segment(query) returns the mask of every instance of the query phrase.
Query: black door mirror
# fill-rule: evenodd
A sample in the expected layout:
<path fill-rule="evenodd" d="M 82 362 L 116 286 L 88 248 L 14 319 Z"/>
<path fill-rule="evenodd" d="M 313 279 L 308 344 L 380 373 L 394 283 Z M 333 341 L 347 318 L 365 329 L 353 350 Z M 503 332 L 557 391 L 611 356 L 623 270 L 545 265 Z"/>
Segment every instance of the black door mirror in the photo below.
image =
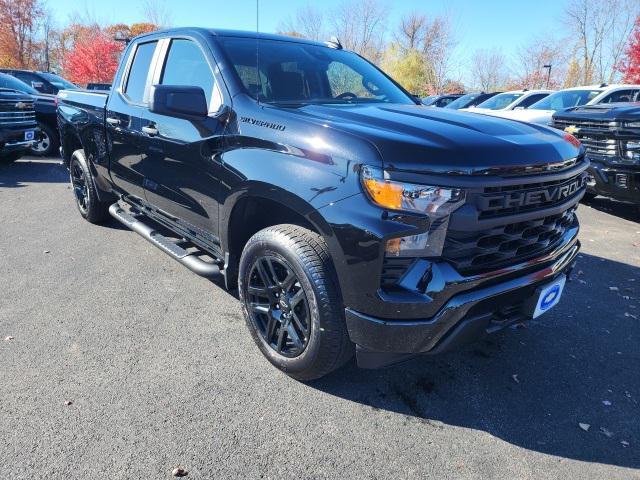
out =
<path fill-rule="evenodd" d="M 151 93 L 151 99 L 149 107 L 150 111 L 158 114 L 181 118 L 193 119 L 206 117 L 208 113 L 208 108 L 205 93 L 201 87 L 191 86 L 157 85 L 153 85 Z"/>

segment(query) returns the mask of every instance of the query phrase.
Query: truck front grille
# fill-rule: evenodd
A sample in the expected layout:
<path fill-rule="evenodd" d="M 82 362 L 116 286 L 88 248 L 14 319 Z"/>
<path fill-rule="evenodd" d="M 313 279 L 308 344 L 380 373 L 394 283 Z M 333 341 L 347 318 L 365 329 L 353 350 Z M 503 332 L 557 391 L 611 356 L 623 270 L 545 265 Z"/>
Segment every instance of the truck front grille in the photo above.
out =
<path fill-rule="evenodd" d="M 34 109 L 34 104 L 31 102 L 24 102 L 13 100 L 9 101 L 4 101 L 0 102 L 0 126 L 7 127 L 28 125 L 36 123 L 36 117 Z M 19 104 L 21 108 L 17 108 Z"/>
<path fill-rule="evenodd" d="M 449 230 L 446 239 L 442 256 L 448 261 L 461 273 L 477 273 L 499 269 L 504 266 L 516 264 L 538 256 L 558 246 L 567 230 L 576 223 L 575 212 L 576 207 L 572 207 L 561 214 L 553 215 L 532 220 L 498 226 L 490 229 L 469 232 Z"/>
<path fill-rule="evenodd" d="M 612 137 L 612 132 L 620 127 L 620 123 L 612 121 L 597 121 L 593 120 L 585 121 L 577 121 L 558 119 L 553 120 L 553 126 L 558 129 L 564 130 L 568 128 L 572 129 L 572 133 L 583 145 L 588 154 L 609 157 L 616 157 L 620 155 L 619 142 Z"/>

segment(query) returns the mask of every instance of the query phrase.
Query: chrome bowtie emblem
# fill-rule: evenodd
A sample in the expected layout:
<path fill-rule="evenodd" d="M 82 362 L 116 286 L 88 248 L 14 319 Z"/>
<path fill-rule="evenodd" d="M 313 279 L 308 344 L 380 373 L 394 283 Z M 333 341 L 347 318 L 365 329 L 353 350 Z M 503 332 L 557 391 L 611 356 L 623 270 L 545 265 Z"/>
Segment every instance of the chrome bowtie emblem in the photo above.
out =
<path fill-rule="evenodd" d="M 23 102 L 19 102 L 15 104 L 15 108 L 20 109 L 25 109 L 29 106 L 25 103 Z"/>

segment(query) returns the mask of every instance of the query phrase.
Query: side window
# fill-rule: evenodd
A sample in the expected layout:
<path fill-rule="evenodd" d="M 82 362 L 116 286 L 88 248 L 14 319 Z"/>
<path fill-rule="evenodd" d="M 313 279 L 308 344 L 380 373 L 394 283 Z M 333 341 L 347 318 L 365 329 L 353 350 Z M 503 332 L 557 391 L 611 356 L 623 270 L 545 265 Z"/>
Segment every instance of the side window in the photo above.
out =
<path fill-rule="evenodd" d="M 543 98 L 544 98 L 549 95 L 547 94 L 535 94 L 528 97 L 521 102 L 517 107 L 527 108 Z"/>
<path fill-rule="evenodd" d="M 130 68 L 124 92 L 127 97 L 133 102 L 138 103 L 143 103 L 145 90 L 150 67 L 157 42 L 140 43 L 137 47 L 134 58 Z"/>
<path fill-rule="evenodd" d="M 223 101 L 222 100 L 219 89 L 215 85 L 215 81 L 212 70 L 203 53 L 197 44 L 192 41 L 184 39 L 175 39 L 171 41 L 169 50 L 160 80 L 160 84 L 166 85 L 187 86 L 194 86 L 202 88 L 207 99 L 207 103 L 211 111 L 218 111 Z"/>
<path fill-rule="evenodd" d="M 601 103 L 610 103 L 625 102 L 629 102 L 633 101 L 636 91 L 634 90 L 628 89 L 626 90 L 620 90 L 612 93 L 603 99 Z"/>

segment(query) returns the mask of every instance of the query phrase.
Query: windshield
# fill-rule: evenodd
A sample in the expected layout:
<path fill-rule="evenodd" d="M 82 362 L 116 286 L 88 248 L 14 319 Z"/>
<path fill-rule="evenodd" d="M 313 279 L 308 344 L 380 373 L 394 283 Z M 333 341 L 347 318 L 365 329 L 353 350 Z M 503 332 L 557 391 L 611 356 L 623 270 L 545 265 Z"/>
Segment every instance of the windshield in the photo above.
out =
<path fill-rule="evenodd" d="M 602 90 L 565 90 L 563 91 L 556 92 L 530 106 L 529 109 L 548 110 L 556 111 L 568 108 L 584 105 L 590 101 L 602 92 Z"/>
<path fill-rule="evenodd" d="M 5 74 L 0 74 L 0 88 L 5 88 L 15 90 L 26 93 L 31 94 L 38 94 L 39 92 L 30 86 L 12 76 Z"/>
<path fill-rule="evenodd" d="M 468 103 L 476 98 L 481 94 L 477 93 L 471 93 L 462 96 L 445 106 L 445 108 L 456 109 L 464 108 Z"/>
<path fill-rule="evenodd" d="M 416 104 L 413 100 L 374 66 L 354 53 L 327 47 L 287 41 L 228 37 L 222 40 L 223 47 L 227 54 L 248 94 L 262 102 L 290 106 L 314 104 L 397 103 L 408 104 Z M 260 68 L 255 68 L 258 60 Z"/>
<path fill-rule="evenodd" d="M 503 93 L 494 96 L 491 98 L 477 105 L 477 108 L 481 108 L 493 110 L 498 110 L 506 108 L 508 106 L 523 95 L 523 93 Z"/>
<path fill-rule="evenodd" d="M 40 75 L 48 81 L 55 86 L 60 89 L 78 89 L 78 87 L 74 84 L 57 75 L 49 73 L 40 73 Z"/>

